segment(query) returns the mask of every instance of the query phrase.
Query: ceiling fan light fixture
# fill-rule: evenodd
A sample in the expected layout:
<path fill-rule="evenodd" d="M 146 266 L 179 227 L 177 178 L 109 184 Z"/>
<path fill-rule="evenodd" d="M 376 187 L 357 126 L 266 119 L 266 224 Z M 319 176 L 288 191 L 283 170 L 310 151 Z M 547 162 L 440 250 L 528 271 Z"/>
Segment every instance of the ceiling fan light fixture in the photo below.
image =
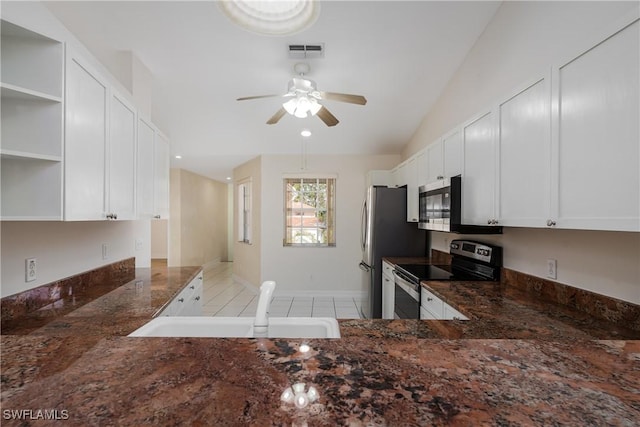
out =
<path fill-rule="evenodd" d="M 270 35 L 288 35 L 297 33 L 311 26 L 318 17 L 320 6 L 316 0 L 222 0 L 217 2 L 222 12 L 233 22 L 241 27 L 254 33 Z"/>
<path fill-rule="evenodd" d="M 282 104 L 284 109 L 291 115 L 300 118 L 306 118 L 310 114 L 314 117 L 322 107 L 322 105 L 318 103 L 316 99 L 305 95 L 300 95 L 294 98 L 293 98 Z"/>

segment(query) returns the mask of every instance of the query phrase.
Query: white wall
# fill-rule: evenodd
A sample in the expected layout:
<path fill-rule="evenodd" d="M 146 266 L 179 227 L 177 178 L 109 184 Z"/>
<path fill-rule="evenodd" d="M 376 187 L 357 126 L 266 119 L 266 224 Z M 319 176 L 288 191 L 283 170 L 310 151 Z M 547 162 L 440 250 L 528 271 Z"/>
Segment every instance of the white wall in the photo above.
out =
<path fill-rule="evenodd" d="M 121 259 L 136 256 L 136 267 L 148 267 L 150 263 L 150 221 L 97 221 L 90 222 L 1 222 L 1 283 L 0 295 L 6 296 L 98 267 Z M 49 11 L 41 2 L 2 2 L 0 13 L 2 18 L 55 39 L 63 40 L 74 47 L 95 68 L 106 76 L 110 75 L 107 69 L 94 58 L 91 54 Z M 24 281 L 24 262 L 27 257 L 37 257 L 38 280 L 28 283 Z M 109 259 L 102 260 L 102 243 L 109 243 Z M 123 95 L 129 91 L 111 76 L 112 82 Z M 142 239 L 142 250 L 135 251 L 135 239 Z"/>
<path fill-rule="evenodd" d="M 54 222 L 2 222 L 0 235 L 1 239 L 1 270 L 0 293 L 2 297 L 10 295 L 130 257 L 136 257 L 136 267 L 149 267 L 150 257 L 150 221 L 135 221 Z M 25 258 L 37 258 L 37 281 L 25 282 Z M 108 244 L 108 255 L 106 260 L 102 256 L 102 243 Z M 134 243 L 137 238 L 143 242 L 143 247 L 136 252 Z"/>
<path fill-rule="evenodd" d="M 361 209 L 365 193 L 366 171 L 378 169 L 389 169 L 400 161 L 399 155 L 362 156 L 307 156 L 307 169 L 302 172 L 300 155 L 263 155 L 262 162 L 261 222 L 263 223 L 261 237 L 261 280 L 273 280 L 277 282 L 276 295 L 296 295 L 361 296 L 361 272 L 358 265 L 361 260 L 360 235 Z M 283 246 L 284 206 L 283 174 L 308 173 L 315 172 L 325 174 L 337 174 L 336 191 L 336 246 L 327 248 L 300 248 Z"/>
<path fill-rule="evenodd" d="M 621 22 L 640 10 L 637 2 L 534 2 L 504 2 L 434 106 L 425 118 L 404 151 L 403 156 L 408 157 L 508 93 L 514 88 L 546 72 L 552 64 L 571 58 L 592 45 L 599 38 L 609 33 Z M 499 242 L 505 249 L 505 266 L 540 277 L 545 277 L 546 258 L 558 259 L 558 281 L 574 286 L 639 304 L 640 300 L 640 233 L 627 233 L 532 229 L 506 229 L 502 237 L 476 237 L 480 240 Z M 432 245 L 439 249 L 446 249 L 445 240 L 456 236 L 433 232 Z"/>

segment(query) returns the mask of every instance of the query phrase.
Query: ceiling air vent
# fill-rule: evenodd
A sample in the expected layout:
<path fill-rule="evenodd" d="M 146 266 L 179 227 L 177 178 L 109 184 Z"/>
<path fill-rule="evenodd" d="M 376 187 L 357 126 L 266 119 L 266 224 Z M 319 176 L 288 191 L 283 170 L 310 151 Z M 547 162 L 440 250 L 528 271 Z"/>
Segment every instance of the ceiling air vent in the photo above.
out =
<path fill-rule="evenodd" d="M 303 59 L 324 58 L 324 46 L 323 42 L 318 44 L 292 44 L 288 45 L 289 58 L 294 59 Z"/>

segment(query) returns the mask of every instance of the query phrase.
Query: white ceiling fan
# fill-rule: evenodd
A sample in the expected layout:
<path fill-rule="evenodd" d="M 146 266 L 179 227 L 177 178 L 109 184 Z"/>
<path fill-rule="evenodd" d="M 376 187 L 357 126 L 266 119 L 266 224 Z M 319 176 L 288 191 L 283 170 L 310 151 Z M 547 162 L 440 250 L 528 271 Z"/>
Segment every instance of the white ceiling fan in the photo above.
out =
<path fill-rule="evenodd" d="M 265 123 L 270 124 L 275 124 L 287 113 L 300 118 L 316 115 L 328 126 L 334 126 L 339 123 L 338 119 L 323 105 L 319 101 L 326 100 L 330 100 L 361 105 L 365 105 L 367 101 L 364 96 L 330 92 L 318 91 L 315 82 L 304 77 L 309 72 L 310 68 L 307 63 L 298 63 L 294 65 L 294 70 L 297 75 L 290 80 L 288 86 L 288 92 L 283 95 L 266 95 L 243 97 L 236 99 L 239 101 L 273 97 L 277 97 L 290 98 L 282 104 L 282 107 Z"/>

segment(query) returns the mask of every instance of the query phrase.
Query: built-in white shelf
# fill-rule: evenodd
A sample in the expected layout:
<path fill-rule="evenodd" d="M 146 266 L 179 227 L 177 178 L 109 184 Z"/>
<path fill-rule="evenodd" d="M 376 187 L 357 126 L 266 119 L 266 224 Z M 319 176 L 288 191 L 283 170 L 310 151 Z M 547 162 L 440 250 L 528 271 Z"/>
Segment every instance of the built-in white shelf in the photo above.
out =
<path fill-rule="evenodd" d="M 1 201 L 0 220 L 38 221 L 62 219 L 63 173 L 63 133 L 64 43 L 57 41 L 2 19 L 0 26 L 1 45 L 0 56 L 1 75 L 0 90 L 1 107 L 0 111 L 2 147 L 0 151 L 0 193 Z"/>
<path fill-rule="evenodd" d="M 1 93 L 0 93 L 2 98 L 11 99 L 20 99 L 30 101 L 48 101 L 61 103 L 63 98 L 45 93 L 14 85 L 7 83 L 0 82 Z"/>
<path fill-rule="evenodd" d="M 26 159 L 41 160 L 55 162 L 62 162 L 62 156 L 49 155 L 37 153 L 19 151 L 0 149 L 0 155 L 2 159 Z"/>

